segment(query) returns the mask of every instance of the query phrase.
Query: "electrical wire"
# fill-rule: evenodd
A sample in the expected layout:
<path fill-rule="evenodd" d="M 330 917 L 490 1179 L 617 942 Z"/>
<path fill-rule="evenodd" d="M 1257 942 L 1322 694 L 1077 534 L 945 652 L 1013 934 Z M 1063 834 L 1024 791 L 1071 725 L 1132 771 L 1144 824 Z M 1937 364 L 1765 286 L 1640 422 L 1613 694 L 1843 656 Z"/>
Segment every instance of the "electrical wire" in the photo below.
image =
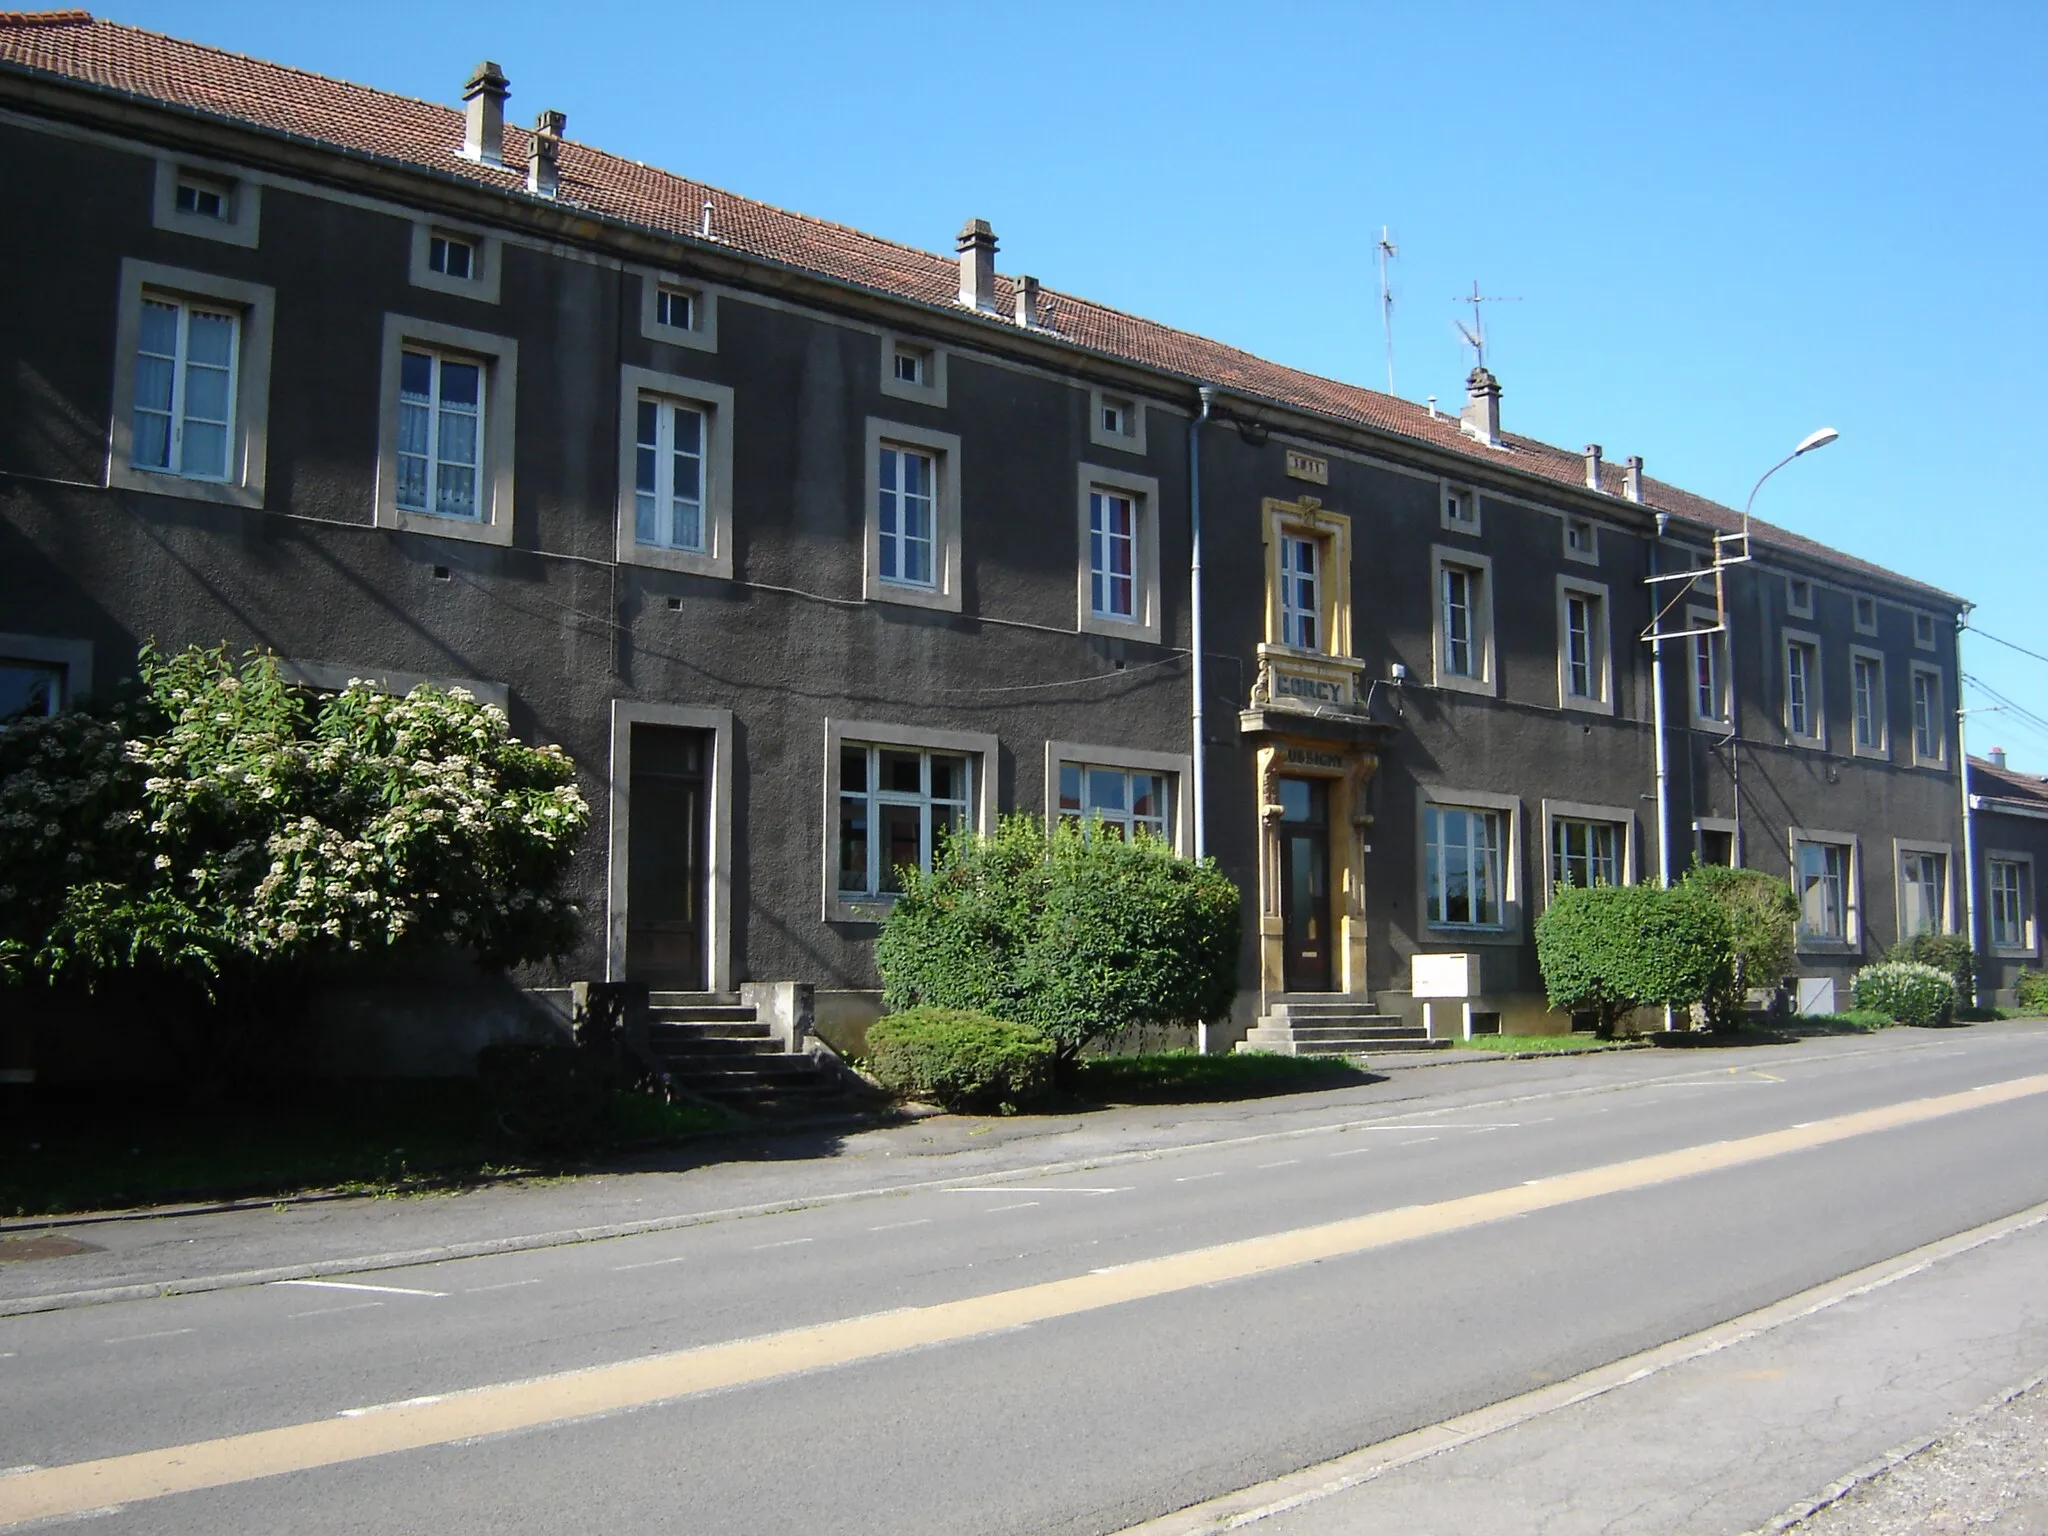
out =
<path fill-rule="evenodd" d="M 1968 632 L 2036 660 L 2048 663 L 2048 656 L 1992 634 L 1973 625 L 1967 625 Z"/>

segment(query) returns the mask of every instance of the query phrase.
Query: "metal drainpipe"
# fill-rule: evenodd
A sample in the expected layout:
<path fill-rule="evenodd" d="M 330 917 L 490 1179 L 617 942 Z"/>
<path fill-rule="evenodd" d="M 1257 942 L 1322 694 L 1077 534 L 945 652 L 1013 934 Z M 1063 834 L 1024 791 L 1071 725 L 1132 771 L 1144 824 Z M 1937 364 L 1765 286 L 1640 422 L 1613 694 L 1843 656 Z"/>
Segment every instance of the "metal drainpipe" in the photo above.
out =
<path fill-rule="evenodd" d="M 1655 740 L 1655 767 L 1656 817 L 1658 836 L 1658 869 L 1660 886 L 1671 885 L 1668 768 L 1668 746 L 1666 738 L 1664 648 L 1661 620 L 1658 620 L 1653 645 L 1653 729 Z M 1668 523 L 1668 515 L 1660 511 L 1656 516 L 1656 538 L 1651 547 L 1652 577 L 1662 575 L 1661 549 Z M 1652 586 L 1652 606 L 1654 615 L 1661 600 L 1661 586 Z"/>
<path fill-rule="evenodd" d="M 1190 583 L 1191 628 L 1191 779 L 1193 854 L 1199 860 L 1206 851 L 1205 819 L 1206 801 L 1205 788 L 1204 713 L 1205 673 L 1203 649 L 1203 618 L 1201 484 L 1199 430 L 1211 416 L 1214 388 L 1205 384 L 1199 388 L 1200 411 L 1189 427 L 1189 460 L 1191 548 Z"/>
<path fill-rule="evenodd" d="M 1974 957 L 1978 949 L 1977 886 L 1974 826 L 1970 790 L 1970 769 L 1965 734 L 1966 726 L 1961 641 L 1972 605 L 1965 603 L 1958 617 L 1955 654 L 1956 664 L 1956 737 L 1959 757 L 1965 888 L 1965 931 Z M 1978 1007 L 1981 993 L 1974 958 L 1971 970 L 1971 1007 Z"/>

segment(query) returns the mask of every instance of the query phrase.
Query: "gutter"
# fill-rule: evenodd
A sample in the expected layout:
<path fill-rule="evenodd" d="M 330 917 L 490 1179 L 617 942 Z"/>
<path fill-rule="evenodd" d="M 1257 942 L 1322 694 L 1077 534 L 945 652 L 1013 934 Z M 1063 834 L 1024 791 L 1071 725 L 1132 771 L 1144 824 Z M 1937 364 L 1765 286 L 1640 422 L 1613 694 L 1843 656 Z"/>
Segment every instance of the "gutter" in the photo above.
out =
<path fill-rule="evenodd" d="M 1198 861 L 1206 852 L 1205 697 L 1206 678 L 1203 647 L 1203 589 L 1200 432 L 1210 419 L 1216 389 L 1203 384 L 1198 391 L 1200 410 L 1190 421 L 1188 432 L 1188 457 L 1191 557 L 1190 568 L 1191 644 L 1191 740 L 1192 854 Z"/>

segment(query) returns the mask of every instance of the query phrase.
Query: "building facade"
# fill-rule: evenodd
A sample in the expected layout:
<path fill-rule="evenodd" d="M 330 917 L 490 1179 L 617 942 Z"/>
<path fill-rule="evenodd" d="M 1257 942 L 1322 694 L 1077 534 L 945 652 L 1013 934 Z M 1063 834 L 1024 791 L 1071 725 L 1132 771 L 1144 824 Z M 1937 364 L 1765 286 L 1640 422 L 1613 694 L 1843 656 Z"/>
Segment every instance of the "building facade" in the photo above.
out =
<path fill-rule="evenodd" d="M 1906 930 L 1959 924 L 1955 597 L 1705 502 L 1590 448 L 1570 454 L 1505 430 L 1500 383 L 1476 368 L 1457 416 L 1296 371 L 998 272 L 995 233 L 971 220 L 944 257 L 780 211 L 577 144 L 559 112 L 508 127 L 505 76 L 484 64 L 444 109 L 65 12 L 0 17 L 0 139 L 23 239 L 0 244 L 17 309 L 0 386 L 0 706 L 54 708 L 132 669 L 141 642 L 267 647 L 309 684 L 455 682 L 503 705 L 517 734 L 567 748 L 597 815 L 573 876 L 589 931 L 565 972 L 710 993 L 765 979 L 815 984 L 827 1027 L 877 1006 L 871 944 L 901 865 L 926 863 L 945 830 L 1006 814 L 1096 816 L 1215 856 L 1247 896 L 1243 1001 L 1207 1038 L 1228 1046 L 1289 993 L 1339 994 L 1404 1015 L 1414 955 L 1477 954 L 1480 1027 L 1567 1028 L 1544 1008 L 1530 930 L 1554 883 L 1651 879 L 1703 857 L 1788 875 L 1802 895 L 1801 974 L 1839 981 Z"/>
<path fill-rule="evenodd" d="M 2021 973 L 2045 969 L 2039 923 L 2039 872 L 2048 868 L 2048 780 L 2009 769 L 2002 750 L 1994 749 L 1989 757 L 1969 759 L 1969 799 L 1975 862 L 1976 950 L 1982 958 L 1979 977 L 1980 1001 L 2010 1006 L 2016 1002 L 2014 990 Z"/>

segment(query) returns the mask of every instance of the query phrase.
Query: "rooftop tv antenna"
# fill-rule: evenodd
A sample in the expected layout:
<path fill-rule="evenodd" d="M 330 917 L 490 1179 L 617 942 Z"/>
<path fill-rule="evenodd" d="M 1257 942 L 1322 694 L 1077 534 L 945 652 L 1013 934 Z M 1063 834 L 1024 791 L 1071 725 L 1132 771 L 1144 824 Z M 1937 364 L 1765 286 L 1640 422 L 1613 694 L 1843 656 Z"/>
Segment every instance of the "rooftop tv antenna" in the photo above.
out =
<path fill-rule="evenodd" d="M 1474 349 L 1476 366 L 1485 366 L 1486 335 L 1481 305 L 1497 302 L 1521 302 L 1520 296 L 1483 295 L 1475 278 L 1470 295 L 1458 295 L 1453 302 L 1471 304 L 1473 313 L 1472 325 L 1468 327 L 1461 321 L 1453 322 L 1465 342 Z"/>
<path fill-rule="evenodd" d="M 1398 255 L 1398 248 L 1392 240 L 1387 227 L 1383 224 L 1382 233 L 1376 245 L 1380 283 L 1387 371 L 1388 393 L 1395 394 L 1394 351 L 1392 325 L 1394 301 L 1390 285 L 1389 262 Z"/>

